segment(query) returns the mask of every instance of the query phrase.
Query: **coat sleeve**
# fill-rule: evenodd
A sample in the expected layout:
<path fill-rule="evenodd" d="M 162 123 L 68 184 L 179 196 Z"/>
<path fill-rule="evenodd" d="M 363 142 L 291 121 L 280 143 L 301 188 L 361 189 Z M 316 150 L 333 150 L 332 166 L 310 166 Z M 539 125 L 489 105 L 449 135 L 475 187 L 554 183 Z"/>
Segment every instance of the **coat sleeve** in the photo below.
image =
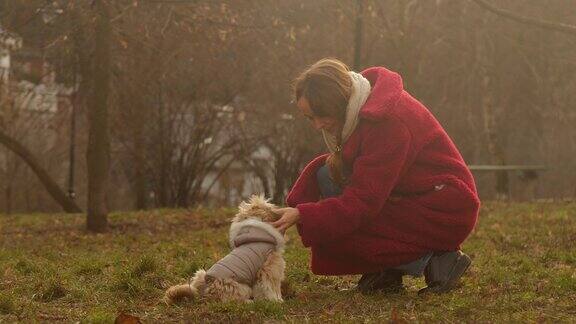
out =
<path fill-rule="evenodd" d="M 407 127 L 401 121 L 394 121 L 370 125 L 363 137 L 359 153 L 352 165 L 352 172 L 349 183 L 345 186 L 342 195 L 315 202 L 301 203 L 296 206 L 300 213 L 299 230 L 304 246 L 309 246 L 331 242 L 355 231 L 364 223 L 377 216 L 386 202 L 392 190 L 412 159 L 411 155 L 412 137 Z"/>
<path fill-rule="evenodd" d="M 291 207 L 294 207 L 299 204 L 309 202 L 317 201 L 320 197 L 320 193 L 317 181 L 316 174 L 317 170 L 325 163 L 328 153 L 317 157 L 308 164 L 301 173 L 296 182 L 290 191 L 286 199 L 286 204 Z"/>

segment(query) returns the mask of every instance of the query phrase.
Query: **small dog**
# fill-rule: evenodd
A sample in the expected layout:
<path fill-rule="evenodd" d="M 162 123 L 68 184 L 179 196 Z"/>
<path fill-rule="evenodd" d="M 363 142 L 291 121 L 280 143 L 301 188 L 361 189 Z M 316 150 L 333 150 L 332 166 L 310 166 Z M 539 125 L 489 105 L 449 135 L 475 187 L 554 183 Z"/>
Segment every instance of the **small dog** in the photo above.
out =
<path fill-rule="evenodd" d="M 194 275 L 189 284 L 183 284 L 170 287 L 165 293 L 164 302 L 172 303 L 187 297 L 201 297 L 209 300 L 228 301 L 243 301 L 247 302 L 253 299 L 264 299 L 282 302 L 281 283 L 284 279 L 285 263 L 283 256 L 285 241 L 284 236 L 275 228 L 266 222 L 277 221 L 281 217 L 273 212 L 276 207 L 263 197 L 254 195 L 250 198 L 248 203 L 242 202 L 239 207 L 239 211 L 233 218 L 229 233 L 229 239 L 232 250 L 227 256 L 217 262 L 209 270 L 200 269 Z"/>

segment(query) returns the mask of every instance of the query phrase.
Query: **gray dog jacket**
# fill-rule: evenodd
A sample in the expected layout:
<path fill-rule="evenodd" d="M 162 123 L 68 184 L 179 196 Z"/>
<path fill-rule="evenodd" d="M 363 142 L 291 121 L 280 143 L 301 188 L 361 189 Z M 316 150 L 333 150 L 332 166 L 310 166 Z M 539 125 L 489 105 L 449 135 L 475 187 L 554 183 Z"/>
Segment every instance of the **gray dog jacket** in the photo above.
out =
<path fill-rule="evenodd" d="M 284 247 L 284 238 L 275 228 L 268 224 L 255 219 L 249 219 L 244 221 L 232 224 L 230 231 L 230 243 L 232 251 L 213 265 L 206 273 L 206 281 L 209 282 L 217 278 L 223 279 L 228 278 L 232 279 L 238 282 L 252 286 L 256 279 L 256 275 L 265 262 L 269 254 L 274 251 L 281 251 Z"/>

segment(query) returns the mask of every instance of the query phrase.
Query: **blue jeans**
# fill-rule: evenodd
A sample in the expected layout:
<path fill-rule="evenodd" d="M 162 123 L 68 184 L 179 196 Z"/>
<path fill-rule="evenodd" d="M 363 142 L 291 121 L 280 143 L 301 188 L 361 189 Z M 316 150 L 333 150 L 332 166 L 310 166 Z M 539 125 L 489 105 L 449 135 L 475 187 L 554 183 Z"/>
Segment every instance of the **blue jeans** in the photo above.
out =
<path fill-rule="evenodd" d="M 342 189 L 331 180 L 328 167 L 324 164 L 317 172 L 317 179 L 322 198 L 326 198 L 331 197 L 338 196 L 342 193 Z M 401 265 L 392 269 L 400 270 L 406 275 L 410 275 L 416 277 L 422 276 L 425 268 L 433 254 L 431 251 L 420 258 L 406 264 Z"/>

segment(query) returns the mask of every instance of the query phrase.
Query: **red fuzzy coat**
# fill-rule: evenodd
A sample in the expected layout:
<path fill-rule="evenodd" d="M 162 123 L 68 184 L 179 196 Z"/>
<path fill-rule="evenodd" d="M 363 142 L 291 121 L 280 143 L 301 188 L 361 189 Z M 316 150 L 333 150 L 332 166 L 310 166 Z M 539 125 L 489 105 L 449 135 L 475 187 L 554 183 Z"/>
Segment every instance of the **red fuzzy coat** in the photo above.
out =
<path fill-rule="evenodd" d="M 287 197 L 287 205 L 298 208 L 301 219 L 297 225 L 303 244 L 312 249 L 312 271 L 317 274 L 333 275 L 369 273 L 412 261 L 430 251 L 457 250 L 475 226 L 480 205 L 473 178 L 457 148 L 438 122 L 426 108 L 403 89 L 400 75 L 381 67 L 373 67 L 361 73 L 372 85 L 371 93 L 360 112 L 360 122 L 343 147 L 344 162 L 352 169 L 348 184 L 340 196 L 320 200 L 316 172 L 325 162 L 327 155 L 317 157 L 305 167 Z"/>

